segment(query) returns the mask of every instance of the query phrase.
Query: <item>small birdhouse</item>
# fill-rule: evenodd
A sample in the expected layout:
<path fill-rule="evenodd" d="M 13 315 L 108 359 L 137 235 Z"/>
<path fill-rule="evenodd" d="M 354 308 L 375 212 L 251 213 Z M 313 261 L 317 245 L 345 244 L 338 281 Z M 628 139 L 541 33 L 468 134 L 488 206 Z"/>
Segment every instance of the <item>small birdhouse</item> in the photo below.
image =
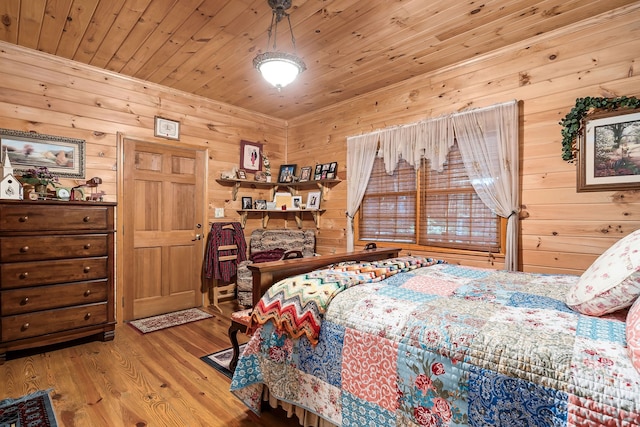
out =
<path fill-rule="evenodd" d="M 13 174 L 13 169 L 6 148 L 5 149 L 2 164 L 2 179 L 0 182 L 0 199 L 21 200 L 23 199 L 23 188 L 20 182 Z"/>

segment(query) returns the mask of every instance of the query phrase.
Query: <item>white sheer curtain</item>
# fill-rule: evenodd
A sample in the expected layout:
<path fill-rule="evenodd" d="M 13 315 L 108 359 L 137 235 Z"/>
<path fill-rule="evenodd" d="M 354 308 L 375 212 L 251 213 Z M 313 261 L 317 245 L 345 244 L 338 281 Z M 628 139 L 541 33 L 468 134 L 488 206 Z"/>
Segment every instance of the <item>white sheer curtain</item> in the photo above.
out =
<path fill-rule="evenodd" d="M 391 175 L 396 169 L 399 159 L 403 159 L 417 170 L 420 166 L 422 158 L 430 160 L 431 168 L 435 170 L 441 171 L 446 160 L 449 149 L 454 143 L 454 134 L 452 124 L 449 116 L 442 116 L 416 123 L 377 131 L 366 135 L 378 135 L 380 143 L 380 150 L 385 166 L 385 171 Z"/>
<path fill-rule="evenodd" d="M 418 123 L 415 127 L 418 136 L 414 148 L 413 146 L 415 162 L 414 166 L 417 170 L 420 166 L 420 159 L 424 158 L 430 161 L 430 169 L 438 171 L 442 171 L 450 148 L 455 142 L 453 129 L 451 121 L 448 116 L 443 116 Z"/>
<path fill-rule="evenodd" d="M 518 118 L 517 103 L 514 101 L 489 107 L 456 114 L 451 116 L 462 159 L 473 186 L 480 198 L 493 212 L 502 217 L 508 218 L 506 242 L 505 269 L 518 270 L 518 213 L 520 209 L 518 180 L 519 176 Z"/>
<path fill-rule="evenodd" d="M 518 115 L 517 100 L 505 103 L 425 120 L 417 123 L 378 130 L 371 133 L 347 138 L 347 159 L 348 175 L 347 214 L 348 218 L 347 237 L 347 250 L 354 248 L 353 219 L 361 203 L 370 175 L 379 141 L 386 172 L 392 175 L 400 157 L 418 169 L 421 157 L 429 160 L 431 169 L 441 171 L 445 162 L 450 148 L 457 139 L 463 161 L 476 191 L 483 202 L 498 215 L 508 218 L 507 226 L 505 267 L 509 270 L 516 270 L 518 266 L 518 214 L 520 207 L 518 182 L 519 178 Z"/>
<path fill-rule="evenodd" d="M 353 220 L 362 200 L 370 177 L 378 147 L 379 133 L 371 133 L 347 138 L 347 171 L 348 175 L 347 184 L 347 250 L 350 251 L 354 249 L 354 237 Z"/>

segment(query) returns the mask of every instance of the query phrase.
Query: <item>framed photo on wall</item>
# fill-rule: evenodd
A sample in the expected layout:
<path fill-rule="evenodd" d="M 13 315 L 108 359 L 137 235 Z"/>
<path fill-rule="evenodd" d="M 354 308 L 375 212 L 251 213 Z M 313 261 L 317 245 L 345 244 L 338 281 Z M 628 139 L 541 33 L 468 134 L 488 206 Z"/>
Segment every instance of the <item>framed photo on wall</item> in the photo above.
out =
<path fill-rule="evenodd" d="M 158 116 L 155 116 L 154 119 L 155 122 L 154 127 L 154 136 L 174 140 L 180 140 L 180 122 Z"/>
<path fill-rule="evenodd" d="M 240 149 L 240 169 L 253 172 L 262 170 L 262 150 L 263 144 L 249 141 L 241 140 Z"/>
<path fill-rule="evenodd" d="M 577 192 L 602 191 L 615 191 L 635 189 L 640 189 L 640 110 L 633 110 L 622 113 L 614 112 L 595 114 L 584 120 L 583 133 L 579 139 L 577 187 Z"/>

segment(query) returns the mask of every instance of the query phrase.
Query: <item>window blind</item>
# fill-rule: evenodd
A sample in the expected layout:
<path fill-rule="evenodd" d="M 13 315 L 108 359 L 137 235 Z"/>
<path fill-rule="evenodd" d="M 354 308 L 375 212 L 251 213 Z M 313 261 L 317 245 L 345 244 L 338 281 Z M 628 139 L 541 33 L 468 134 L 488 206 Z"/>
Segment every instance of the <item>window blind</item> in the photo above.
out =
<path fill-rule="evenodd" d="M 393 175 L 388 175 L 385 171 L 383 159 L 376 158 L 370 178 L 360 209 L 359 228 L 359 240 L 387 241 L 392 242 L 416 243 L 416 170 L 406 162 L 401 160 Z"/>
<path fill-rule="evenodd" d="M 375 160 L 370 179 L 359 211 L 358 232 L 359 240 L 418 244 L 424 246 L 488 252 L 498 252 L 500 248 L 500 219 L 480 199 L 473 188 L 465 169 L 456 143 L 449 152 L 447 161 L 442 172 L 433 171 L 428 167 L 427 160 L 423 160 L 417 174 L 413 167 L 403 160 L 399 161 L 398 166 L 392 175 L 386 174 L 383 160 L 379 158 Z"/>
<path fill-rule="evenodd" d="M 467 175 L 457 144 L 454 144 L 450 151 L 443 172 L 432 171 L 424 159 L 419 170 L 420 188 L 420 205 L 421 211 L 418 244 L 428 246 L 434 246 L 470 250 L 498 252 L 500 247 L 499 217 L 490 210 L 480 199 L 476 193 Z"/>

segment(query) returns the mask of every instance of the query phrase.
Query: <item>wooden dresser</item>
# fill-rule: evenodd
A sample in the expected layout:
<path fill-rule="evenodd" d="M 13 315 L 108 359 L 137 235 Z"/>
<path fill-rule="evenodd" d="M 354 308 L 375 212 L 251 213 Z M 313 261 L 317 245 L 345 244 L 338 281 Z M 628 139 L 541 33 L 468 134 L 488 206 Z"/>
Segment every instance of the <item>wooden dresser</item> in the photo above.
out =
<path fill-rule="evenodd" d="M 105 341 L 114 339 L 115 318 L 114 291 L 114 203 L 55 201 L 5 201 L 0 201 L 0 362 L 4 362 L 8 351 L 37 347 L 94 335 Z"/>

